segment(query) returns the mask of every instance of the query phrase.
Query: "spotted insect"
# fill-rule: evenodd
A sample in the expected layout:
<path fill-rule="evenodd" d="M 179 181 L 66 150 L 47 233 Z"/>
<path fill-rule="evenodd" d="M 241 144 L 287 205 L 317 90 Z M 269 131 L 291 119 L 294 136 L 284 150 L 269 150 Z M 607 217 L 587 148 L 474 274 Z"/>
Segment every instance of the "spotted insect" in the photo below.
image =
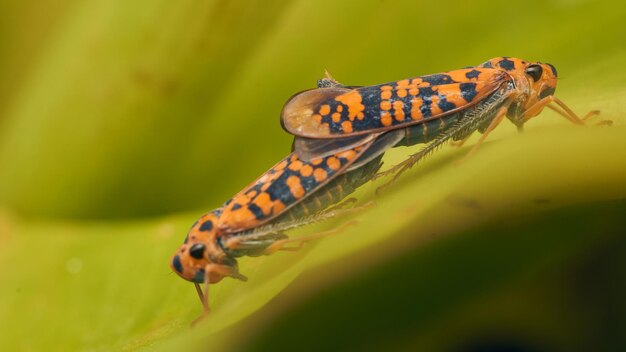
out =
<path fill-rule="evenodd" d="M 462 145 L 473 132 L 478 131 L 483 134 L 467 155 L 472 154 L 490 133 L 507 117 L 521 131 L 526 122 L 540 113 L 546 106 L 575 124 L 583 125 L 590 117 L 600 112 L 592 111 L 581 118 L 554 95 L 557 83 L 557 69 L 550 64 L 506 57 L 497 57 L 477 66 L 436 74 L 417 77 L 379 85 L 360 87 L 346 87 L 333 80 L 330 76 L 320 81 L 318 88 L 296 94 L 284 106 L 281 116 L 281 123 L 284 129 L 296 136 L 293 148 L 310 158 L 369 142 L 371 136 L 397 141 L 388 147 L 403 146 L 427 143 L 425 148 L 380 175 L 395 174 L 393 180 L 427 154 L 449 140 L 458 141 L 457 146 Z M 599 124 L 610 124 L 609 120 Z"/>
<path fill-rule="evenodd" d="M 285 235 L 285 231 L 306 224 L 327 219 L 345 211 L 356 211 L 361 207 L 343 208 L 345 202 L 328 209 L 329 205 L 337 203 L 374 175 L 381 165 L 381 154 L 373 151 L 380 147 L 381 142 L 374 142 L 374 138 L 370 138 L 370 142 L 323 157 L 304 160 L 295 152 L 286 157 L 228 201 L 223 206 L 204 215 L 192 226 L 183 244 L 176 252 L 171 261 L 171 268 L 181 277 L 194 283 L 206 314 L 209 310 L 208 297 L 208 286 L 228 277 L 246 281 L 246 277 L 238 272 L 237 257 L 270 254 L 278 250 L 291 249 L 287 244 L 301 245 L 305 242 L 328 234 L 336 230 L 290 239 Z"/>

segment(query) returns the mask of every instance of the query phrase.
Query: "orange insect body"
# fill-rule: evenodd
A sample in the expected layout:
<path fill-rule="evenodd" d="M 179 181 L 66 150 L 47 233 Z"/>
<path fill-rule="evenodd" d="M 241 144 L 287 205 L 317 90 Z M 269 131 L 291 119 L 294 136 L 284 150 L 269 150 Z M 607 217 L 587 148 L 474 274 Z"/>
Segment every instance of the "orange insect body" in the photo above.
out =
<path fill-rule="evenodd" d="M 479 66 L 372 86 L 351 88 L 338 85 L 306 91 L 295 95 L 284 107 L 281 118 L 282 125 L 289 132 L 297 136 L 312 138 L 336 138 L 380 132 L 427 122 L 468 109 L 483 101 L 492 94 L 499 91 L 505 95 L 507 104 L 518 102 L 522 111 L 526 111 L 539 100 L 553 94 L 556 88 L 557 78 L 557 71 L 551 64 L 531 63 L 520 59 L 508 58 L 495 58 Z"/>
<path fill-rule="evenodd" d="M 554 66 L 545 63 L 531 62 L 516 58 L 498 57 L 477 66 L 442 73 L 423 76 L 378 85 L 361 87 L 346 87 L 329 78 L 325 79 L 321 87 L 296 94 L 286 103 L 281 115 L 281 123 L 284 129 L 297 137 L 294 143 L 295 150 L 309 157 L 340 150 L 369 140 L 363 137 L 388 138 L 388 147 L 429 143 L 423 150 L 383 174 L 393 173 L 397 176 L 439 145 L 449 140 L 464 140 L 477 130 L 484 135 L 469 153 L 475 151 L 489 133 L 506 117 L 520 129 L 531 118 L 538 115 L 546 106 L 577 124 L 582 124 L 589 117 L 599 112 L 593 111 L 581 119 L 554 95 L 557 83 L 557 72 Z M 328 140 L 334 140 L 331 150 L 328 146 Z"/>
<path fill-rule="evenodd" d="M 273 253 L 289 241 L 303 241 L 298 239 L 288 240 L 283 231 L 315 220 L 301 220 L 305 217 L 321 219 L 320 211 L 329 205 L 337 202 L 374 176 L 381 164 L 382 153 L 395 146 L 428 143 L 423 150 L 385 172 L 398 175 L 447 140 L 464 140 L 476 130 L 484 134 L 470 153 L 474 151 L 489 133 L 507 116 L 520 130 L 525 122 L 538 115 L 546 105 L 576 124 L 581 124 L 596 112 L 592 112 L 581 119 L 553 95 L 557 85 L 557 72 L 553 65 L 500 56 L 478 66 L 367 87 L 346 87 L 329 78 L 318 81 L 318 88 L 294 95 L 286 104 L 281 115 L 281 126 L 296 136 L 293 146 L 294 152 L 281 161 L 219 208 L 204 215 L 192 227 L 184 243 L 172 258 L 171 267 L 180 277 L 195 283 L 204 308 L 208 312 L 208 285 L 229 277 L 246 280 L 238 271 L 236 257 L 251 256 Z M 200 288 L 199 283 L 205 283 L 205 292 Z"/>
<path fill-rule="evenodd" d="M 297 153 L 292 153 L 227 202 L 222 207 L 204 215 L 192 227 L 185 242 L 179 249 L 172 261 L 172 267 L 182 278 L 199 283 L 207 281 L 214 284 L 226 276 L 238 276 L 233 257 L 227 252 L 240 250 L 242 246 L 241 234 L 259 227 L 284 214 L 291 208 L 346 170 L 361 154 L 366 149 L 363 145 L 334 154 L 306 161 L 298 157 Z M 250 247 L 249 252 L 261 252 L 277 238 L 275 233 Z M 219 265 L 211 267 L 213 271 L 207 269 L 207 265 Z"/>
<path fill-rule="evenodd" d="M 310 159 L 303 159 L 296 153 L 291 154 L 277 164 L 219 208 L 204 215 L 192 226 L 183 244 L 177 251 L 171 261 L 171 267 L 181 277 L 196 284 L 201 300 L 208 312 L 208 295 L 197 285 L 202 283 L 206 285 L 216 283 L 227 277 L 245 280 L 247 278 L 239 273 L 236 258 L 243 256 L 256 256 L 271 253 L 282 248 L 285 243 L 290 242 L 307 241 L 300 239 L 288 240 L 283 231 L 308 223 L 332 217 L 338 212 L 319 212 L 329 205 L 339 201 L 373 176 L 380 166 L 380 156 L 371 158 L 365 153 L 373 143 L 367 143 L 321 157 Z"/>

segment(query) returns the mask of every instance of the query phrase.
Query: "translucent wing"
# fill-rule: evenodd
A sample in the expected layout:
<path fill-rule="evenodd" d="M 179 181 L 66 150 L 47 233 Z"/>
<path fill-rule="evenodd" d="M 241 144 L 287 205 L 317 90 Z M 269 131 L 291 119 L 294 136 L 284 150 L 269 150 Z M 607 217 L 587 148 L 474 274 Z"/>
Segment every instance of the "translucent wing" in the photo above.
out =
<path fill-rule="evenodd" d="M 314 158 L 325 157 L 329 155 L 335 154 L 341 151 L 354 148 L 355 147 L 370 142 L 376 138 L 378 134 L 372 134 L 368 135 L 364 135 L 352 136 L 344 138 L 330 139 L 315 139 L 295 136 L 291 151 L 298 151 L 300 159 L 309 160 Z"/>
<path fill-rule="evenodd" d="M 511 79 L 509 75 L 498 69 L 476 67 L 457 70 L 444 73 L 424 76 L 373 86 L 353 88 L 345 87 L 322 88 L 305 91 L 295 95 L 285 105 L 281 114 L 281 123 L 284 129 L 297 136 L 311 138 L 334 138 L 360 135 L 391 130 L 435 119 L 467 108 L 486 98 L 503 84 Z"/>
<path fill-rule="evenodd" d="M 398 130 L 394 130 L 383 134 L 376 138 L 374 142 L 355 162 L 348 167 L 347 171 L 351 171 L 359 168 L 376 158 L 382 154 L 390 148 L 394 147 L 397 144 L 405 137 L 405 132 L 402 128 Z"/>

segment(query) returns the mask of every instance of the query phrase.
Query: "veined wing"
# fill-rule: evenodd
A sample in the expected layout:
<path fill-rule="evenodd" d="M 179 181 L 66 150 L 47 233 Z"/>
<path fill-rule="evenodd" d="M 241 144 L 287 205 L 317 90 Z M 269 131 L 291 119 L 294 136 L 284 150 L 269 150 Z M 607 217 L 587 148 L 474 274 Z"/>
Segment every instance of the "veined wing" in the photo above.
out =
<path fill-rule="evenodd" d="M 304 160 L 308 160 L 316 158 L 324 157 L 368 143 L 375 139 L 380 134 L 376 133 L 377 134 L 359 135 L 342 138 L 330 139 L 309 138 L 296 136 L 294 139 L 292 146 L 292 151 L 297 151 L 300 158 Z"/>
<path fill-rule="evenodd" d="M 486 98 L 503 84 L 511 79 L 508 74 L 498 69 L 478 67 L 474 67 L 437 74 L 418 77 L 379 85 L 355 88 L 340 87 L 322 88 L 305 91 L 295 95 L 285 105 L 281 114 L 281 123 L 284 129 L 297 136 L 311 138 L 338 138 L 386 131 L 432 120 L 467 108 Z"/>

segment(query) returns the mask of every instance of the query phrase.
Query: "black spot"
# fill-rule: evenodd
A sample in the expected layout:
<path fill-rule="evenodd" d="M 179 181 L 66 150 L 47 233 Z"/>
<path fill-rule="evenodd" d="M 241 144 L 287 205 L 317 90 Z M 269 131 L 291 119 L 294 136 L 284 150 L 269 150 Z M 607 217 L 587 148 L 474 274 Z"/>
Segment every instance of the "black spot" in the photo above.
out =
<path fill-rule="evenodd" d="M 424 100 L 420 108 L 421 113 L 423 117 L 424 118 L 428 118 L 432 116 L 432 113 L 430 105 L 433 103 L 431 101 L 429 97 L 429 100 Z"/>
<path fill-rule="evenodd" d="M 553 65 L 548 63 L 547 65 L 551 68 L 552 72 L 555 77 L 558 77 L 558 74 L 556 69 Z"/>
<path fill-rule="evenodd" d="M 331 133 L 343 133 L 343 129 L 342 122 L 346 120 L 345 115 L 346 113 L 347 115 L 347 110 L 345 110 L 341 113 L 341 117 L 339 121 L 337 122 L 333 121 L 331 115 L 333 114 L 329 114 L 323 117 L 322 118 L 322 123 L 327 123 L 329 126 Z"/>
<path fill-rule="evenodd" d="M 431 108 L 432 102 L 432 97 L 439 94 L 430 87 L 423 87 L 420 88 L 417 96 L 423 100 L 422 104 L 420 107 L 420 111 L 423 117 L 424 118 L 428 118 L 432 116 L 432 112 Z"/>
<path fill-rule="evenodd" d="M 286 183 L 287 177 L 294 175 L 300 175 L 292 170 L 286 169 L 280 177 L 274 181 L 266 191 L 272 201 L 279 200 L 284 204 L 288 205 L 292 204 L 296 200 L 291 193 L 289 188 Z"/>
<path fill-rule="evenodd" d="M 193 245 L 192 245 L 190 249 L 189 250 L 190 255 L 194 258 L 197 259 L 201 259 L 203 258 L 206 247 L 203 243 L 197 243 Z"/>
<path fill-rule="evenodd" d="M 353 127 L 353 131 L 362 131 L 381 126 L 379 119 L 381 112 L 380 107 L 381 97 L 380 88 L 381 84 L 376 86 L 368 87 L 360 90 L 362 97 L 362 104 L 365 106 L 364 115 L 368 117 L 361 120 L 356 119 L 352 121 Z M 389 84 L 393 87 L 395 85 Z"/>
<path fill-rule="evenodd" d="M 488 68 L 493 68 L 492 62 L 490 61 L 488 61 L 486 62 L 481 65 L 481 67 Z"/>
<path fill-rule="evenodd" d="M 183 272 L 183 268 L 181 263 L 180 258 L 177 254 L 173 259 L 172 264 L 174 268 L 178 273 L 182 273 Z"/>
<path fill-rule="evenodd" d="M 310 189 L 314 188 L 317 184 L 317 183 L 312 175 L 308 177 L 302 177 L 301 180 L 301 184 L 304 189 Z M 342 164 L 344 164 L 343 163 L 340 157 L 339 159 Z"/>
<path fill-rule="evenodd" d="M 541 99 L 554 94 L 555 92 L 555 88 L 549 87 L 548 87 L 541 91 L 540 95 L 539 93 L 539 98 Z"/>
<path fill-rule="evenodd" d="M 198 269 L 195 274 L 193 280 L 193 282 L 198 283 L 204 283 L 205 277 L 205 270 L 203 269 Z"/>
<path fill-rule="evenodd" d="M 442 112 L 447 112 L 451 110 L 456 108 L 456 105 L 450 102 L 448 102 L 445 96 L 439 96 L 440 98 L 438 105 Z"/>
<path fill-rule="evenodd" d="M 231 210 L 232 209 L 234 211 L 240 209 L 242 206 L 240 204 L 236 203 L 232 206 Z"/>
<path fill-rule="evenodd" d="M 202 231 L 211 231 L 213 228 L 213 223 L 211 220 L 207 220 L 209 221 L 205 221 L 200 227 L 199 230 Z"/>
<path fill-rule="evenodd" d="M 514 61 L 509 60 L 506 58 L 500 60 L 499 63 L 498 63 L 500 67 L 508 71 L 513 70 L 515 69 L 515 65 Z"/>
<path fill-rule="evenodd" d="M 464 99 L 468 102 L 470 102 L 474 99 L 478 92 L 476 90 L 476 85 L 477 84 L 469 82 L 471 83 L 461 83 L 460 86 L 461 94 Z"/>
<path fill-rule="evenodd" d="M 324 102 L 330 106 L 331 112 L 336 110 L 337 106 L 341 105 L 345 107 L 340 114 L 340 118 L 339 122 L 332 121 L 332 114 L 330 113 L 322 117 L 322 123 L 328 123 L 331 133 L 342 133 L 343 131 L 342 122 L 347 120 L 348 110 L 345 105 L 337 102 L 328 102 Z M 321 103 L 317 108 L 318 110 L 321 106 Z"/>
<path fill-rule="evenodd" d="M 228 200 L 224 203 L 223 207 L 224 206 L 225 207 L 229 205 L 233 200 L 232 198 Z"/>
<path fill-rule="evenodd" d="M 275 187 L 276 183 L 275 181 L 266 191 L 267 194 L 269 195 L 270 199 L 272 202 L 278 199 L 277 192 L 274 192 L 276 191 L 271 188 L 274 187 Z"/>
<path fill-rule="evenodd" d="M 186 244 L 187 243 L 189 239 L 189 235 L 187 235 L 184 240 L 183 244 Z"/>
<path fill-rule="evenodd" d="M 265 216 L 263 212 L 260 207 L 253 203 L 249 203 L 247 207 L 255 216 L 256 219 L 259 220 L 264 218 Z"/>
<path fill-rule="evenodd" d="M 426 99 L 431 97 L 438 94 L 437 93 L 437 92 L 430 87 L 422 87 L 420 88 L 417 96 L 421 98 L 422 99 Z"/>
<path fill-rule="evenodd" d="M 454 83 L 454 82 L 450 76 L 445 74 L 435 74 L 433 75 L 423 76 L 422 79 L 423 81 L 431 84 L 432 85 L 440 85 Z"/>
<path fill-rule="evenodd" d="M 469 79 L 478 78 L 480 71 L 473 69 L 465 74 L 465 76 Z"/>

